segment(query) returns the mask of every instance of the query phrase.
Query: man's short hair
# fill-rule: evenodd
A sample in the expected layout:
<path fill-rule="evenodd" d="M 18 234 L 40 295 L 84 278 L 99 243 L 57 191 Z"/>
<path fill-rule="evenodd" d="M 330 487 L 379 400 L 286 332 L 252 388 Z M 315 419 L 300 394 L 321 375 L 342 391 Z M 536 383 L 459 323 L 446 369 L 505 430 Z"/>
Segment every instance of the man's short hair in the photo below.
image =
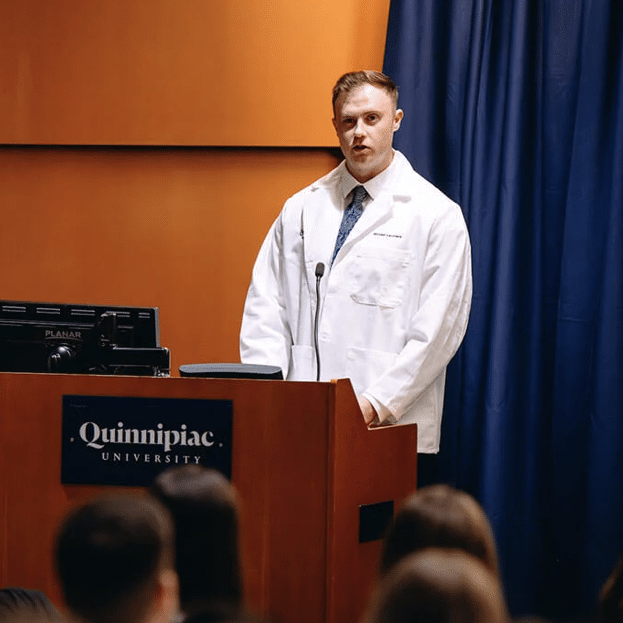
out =
<path fill-rule="evenodd" d="M 369 70 L 362 70 L 364 71 L 349 72 L 340 77 L 333 88 L 332 99 L 332 103 L 334 111 L 336 101 L 340 95 L 349 93 L 359 87 L 369 84 L 385 91 L 391 98 L 396 109 L 398 106 L 398 88 L 391 78 L 381 72 Z"/>
<path fill-rule="evenodd" d="M 57 535 L 55 555 L 57 572 L 68 609 L 83 619 L 96 623 L 135 623 L 143 619 L 150 606 L 160 571 L 173 566 L 173 527 L 168 511 L 156 501 L 147 496 L 131 495 L 111 495 L 89 501 L 70 512 L 61 525 Z"/>
<path fill-rule="evenodd" d="M 239 555 L 238 501 L 234 488 L 221 472 L 198 465 L 185 465 L 167 469 L 157 477 L 151 488 L 151 493 L 169 509 L 173 518 L 176 536 L 176 568 L 179 579 L 181 608 L 186 612 L 210 604 L 223 604 L 235 608 L 242 606 L 242 585 Z"/>

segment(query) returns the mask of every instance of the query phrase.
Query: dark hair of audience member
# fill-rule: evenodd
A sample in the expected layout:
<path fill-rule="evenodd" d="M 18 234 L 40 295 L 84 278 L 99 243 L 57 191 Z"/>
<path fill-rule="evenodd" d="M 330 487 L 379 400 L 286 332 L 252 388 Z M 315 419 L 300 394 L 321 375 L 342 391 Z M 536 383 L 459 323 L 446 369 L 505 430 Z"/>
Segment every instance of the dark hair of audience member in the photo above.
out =
<path fill-rule="evenodd" d="M 490 524 L 482 508 L 476 500 L 469 494 L 446 485 L 440 484 L 422 488 L 406 499 L 390 525 L 383 541 L 380 563 L 380 574 L 384 574 L 403 557 L 413 552 L 430 547 L 451 548 L 461 549 L 480 559 L 494 574 L 498 575 L 497 550 Z"/>
<path fill-rule="evenodd" d="M 224 607 L 209 608 L 209 607 L 204 610 L 198 610 L 183 619 L 183 623 L 279 623 L 279 621 L 266 616 L 260 616 L 244 608 L 235 609 Z"/>
<path fill-rule="evenodd" d="M 508 615 L 499 579 L 478 559 L 462 550 L 454 549 L 435 549 L 429 548 L 407 556 L 395 565 L 381 580 L 373 596 L 363 623 L 507 623 Z"/>
<path fill-rule="evenodd" d="M 71 615 L 93 623 L 137 623 L 145 620 L 154 606 L 154 595 L 158 594 L 159 583 L 165 574 L 174 586 L 175 602 L 172 609 L 177 609 L 177 590 L 175 574 L 173 570 L 173 531 L 172 522 L 167 510 L 147 495 L 111 495 L 91 500 L 71 511 L 62 523 L 57 534 L 55 554 L 56 567 L 64 598 Z"/>
<path fill-rule="evenodd" d="M 26 623 L 30 622 L 45 623 L 61 622 L 63 620 L 61 614 L 42 591 L 18 587 L 5 587 L 0 590 L 0 622 L 5 623 Z"/>
<path fill-rule="evenodd" d="M 599 597 L 598 612 L 597 623 L 623 623 L 623 554 L 607 579 L 602 588 Z"/>
<path fill-rule="evenodd" d="M 235 490 L 229 482 L 220 472 L 197 465 L 185 465 L 166 470 L 157 477 L 151 488 L 151 493 L 169 509 L 173 517 L 176 536 L 176 567 L 180 582 L 180 603 L 182 611 L 187 614 L 219 608 L 236 612 L 243 604 L 238 535 L 238 505 Z"/>

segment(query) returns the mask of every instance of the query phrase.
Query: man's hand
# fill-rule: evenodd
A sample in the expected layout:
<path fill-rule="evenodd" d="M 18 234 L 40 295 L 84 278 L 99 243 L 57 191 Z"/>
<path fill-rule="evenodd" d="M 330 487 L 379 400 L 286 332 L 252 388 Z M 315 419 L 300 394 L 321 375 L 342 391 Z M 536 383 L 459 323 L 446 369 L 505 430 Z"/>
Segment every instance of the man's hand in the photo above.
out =
<path fill-rule="evenodd" d="M 369 401 L 365 398 L 361 396 L 358 396 L 358 402 L 364 418 L 364 420 L 367 426 L 371 425 L 377 417 L 377 412 Z"/>

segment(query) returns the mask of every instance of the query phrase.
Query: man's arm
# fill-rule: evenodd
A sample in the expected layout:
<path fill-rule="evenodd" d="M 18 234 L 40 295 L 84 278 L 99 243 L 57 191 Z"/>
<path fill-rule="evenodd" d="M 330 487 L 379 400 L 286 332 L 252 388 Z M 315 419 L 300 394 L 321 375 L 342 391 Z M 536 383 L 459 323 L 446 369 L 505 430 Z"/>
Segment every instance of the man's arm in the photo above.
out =
<path fill-rule="evenodd" d="M 280 366 L 285 379 L 288 372 L 291 337 L 287 321 L 286 308 L 282 286 L 284 282 L 283 276 L 282 249 L 283 239 L 280 215 L 270 229 L 261 247 L 253 269 L 251 282 L 245 302 L 240 335 L 240 355 L 242 363 L 249 363 Z"/>
<path fill-rule="evenodd" d="M 358 396 L 358 400 L 360 408 L 362 412 L 365 423 L 369 426 L 374 423 L 378 416 L 376 411 L 369 400 L 362 396 Z"/>
<path fill-rule="evenodd" d="M 430 232 L 422 274 L 422 286 L 419 299 L 410 320 L 406 344 L 397 357 L 392 367 L 361 394 L 364 399 L 381 404 L 381 409 L 377 409 L 380 424 L 392 414 L 397 420 L 416 402 L 418 398 L 440 375 L 456 352 L 465 334 L 471 303 L 472 288 L 471 267 L 471 251 L 467 229 L 459 207 L 453 206 L 434 223 Z"/>

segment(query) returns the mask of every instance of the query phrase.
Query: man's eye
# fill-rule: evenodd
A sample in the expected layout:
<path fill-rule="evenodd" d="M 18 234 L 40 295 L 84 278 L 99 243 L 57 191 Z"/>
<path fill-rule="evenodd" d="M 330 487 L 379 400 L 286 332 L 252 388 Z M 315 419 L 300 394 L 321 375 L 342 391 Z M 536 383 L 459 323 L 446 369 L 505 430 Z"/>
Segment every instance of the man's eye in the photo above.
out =
<path fill-rule="evenodd" d="M 368 122 L 371 123 L 375 123 L 377 122 L 379 118 L 378 115 L 372 115 L 368 116 Z"/>

